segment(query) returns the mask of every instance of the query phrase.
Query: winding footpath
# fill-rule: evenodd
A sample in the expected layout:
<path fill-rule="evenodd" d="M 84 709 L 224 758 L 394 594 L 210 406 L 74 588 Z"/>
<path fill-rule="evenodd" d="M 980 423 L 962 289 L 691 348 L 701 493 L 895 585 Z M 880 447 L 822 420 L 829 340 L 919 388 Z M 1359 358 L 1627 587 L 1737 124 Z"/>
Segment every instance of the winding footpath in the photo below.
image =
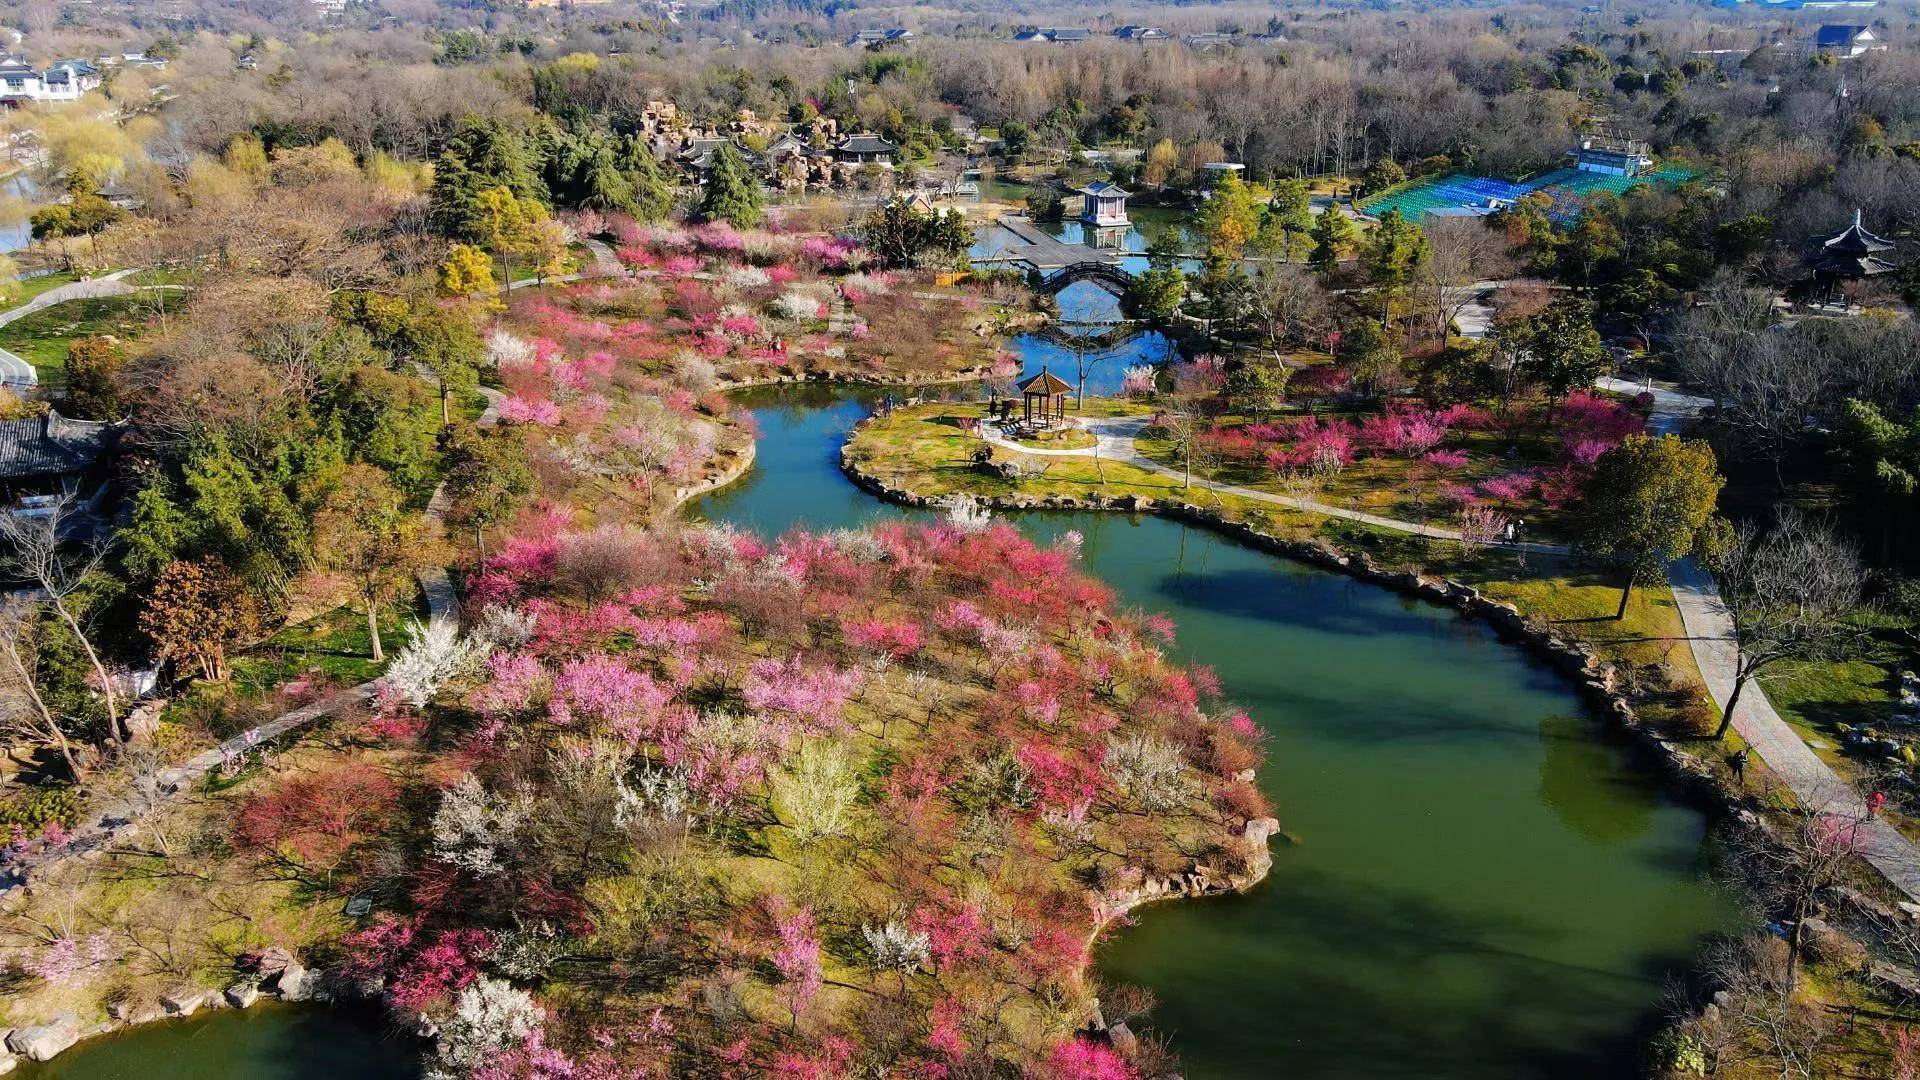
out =
<path fill-rule="evenodd" d="M 1909 901 L 1920 903 L 1920 848 L 1882 819 L 1870 819 L 1862 795 L 1822 760 L 1775 708 L 1757 681 L 1744 691 L 1733 716 L 1733 727 L 1806 811 L 1859 820 L 1854 836 L 1861 855 Z M 1739 662 L 1733 620 L 1710 574 L 1688 558 L 1670 565 L 1670 585 L 1695 661 L 1715 705 L 1722 710 L 1732 694 Z M 1044 457 L 1096 457 L 1183 479 L 1184 473 L 1138 453 L 1133 440 L 1148 422 L 1144 417 L 1087 420 L 1084 426 L 1096 439 L 1094 448 L 1047 450 L 1019 445 L 983 427 L 980 436 L 990 444 L 1013 452 Z M 1461 540 L 1457 531 L 1365 513 L 1328 504 L 1192 477 L 1192 486 L 1257 502 L 1268 503 L 1436 539 Z M 1652 393 L 1649 430 L 1656 435 L 1675 431 L 1713 403 L 1708 399 L 1618 379 L 1601 379 L 1599 388 L 1622 394 Z M 1567 556 L 1570 550 L 1560 545 L 1522 543 L 1503 547 L 1540 555 Z"/>
<path fill-rule="evenodd" d="M 48 290 L 27 303 L 0 314 L 0 328 L 46 308 L 73 300 L 102 298 L 126 295 L 138 291 L 137 287 L 126 283 L 123 279 L 137 271 L 136 267 L 113 272 L 99 277 L 65 284 Z M 37 371 L 30 363 L 8 350 L 0 349 L 0 386 L 15 387 L 31 387 L 39 385 Z"/>
<path fill-rule="evenodd" d="M 1157 462 L 1139 453 L 1133 444 L 1136 436 L 1149 422 L 1146 418 L 1089 419 L 1082 426 L 1095 437 L 1096 447 L 1087 448 L 1048 450 L 1026 447 L 982 428 L 982 438 L 990 444 L 1014 452 L 1039 456 L 1087 457 L 1124 464 L 1182 480 L 1194 487 L 1244 499 L 1361 523 L 1388 530 L 1414 534 L 1433 539 L 1460 541 L 1463 536 L 1455 530 L 1390 518 L 1307 499 L 1191 477 L 1182 470 Z M 1528 542 L 1501 545 L 1503 549 L 1541 555 L 1564 556 L 1571 554 L 1565 546 Z"/>
<path fill-rule="evenodd" d="M 1833 771 L 1778 712 L 1757 680 L 1742 694 L 1732 720 L 1733 727 L 1807 810 L 1864 820 L 1868 812 L 1860 793 Z M 1733 619 L 1710 574 L 1689 559 L 1671 564 L 1669 581 L 1696 663 L 1716 706 L 1723 709 L 1733 690 L 1738 662 Z M 1877 818 L 1864 821 L 1854 835 L 1862 856 L 1911 902 L 1920 902 L 1920 849 L 1885 821 Z M 1646 390 L 1654 399 L 1648 427 L 1657 435 L 1672 432 L 1712 404 L 1711 400 L 1653 386 Z M 1642 383 L 1604 378 L 1597 384 L 1604 390 L 1629 394 L 1643 392 Z"/>

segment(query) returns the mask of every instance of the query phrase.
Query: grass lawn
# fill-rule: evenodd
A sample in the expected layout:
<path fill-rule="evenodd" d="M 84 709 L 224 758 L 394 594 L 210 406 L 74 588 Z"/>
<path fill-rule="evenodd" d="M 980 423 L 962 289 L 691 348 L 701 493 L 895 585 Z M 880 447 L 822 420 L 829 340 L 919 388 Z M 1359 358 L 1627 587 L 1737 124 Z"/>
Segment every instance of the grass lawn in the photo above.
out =
<path fill-rule="evenodd" d="M 152 312 L 151 301 L 138 295 L 75 300 L 57 304 L 0 327 L 0 346 L 18 355 L 37 369 L 43 389 L 51 397 L 63 390 L 68 346 L 75 338 L 103 334 L 129 339 L 142 333 Z"/>
<path fill-rule="evenodd" d="M 1897 672 L 1920 664 L 1913 638 L 1914 627 L 1903 618 L 1885 611 L 1863 616 L 1874 637 L 1861 655 L 1842 661 L 1800 663 L 1787 661 L 1764 671 L 1759 682 L 1780 715 L 1795 727 L 1812 749 L 1841 776 L 1863 786 L 1874 762 L 1845 748 L 1842 726 L 1875 729 L 1885 736 L 1900 738 L 1903 733 L 1888 726 L 1895 705 Z M 1920 821 L 1889 806 L 1888 818 L 1908 836 L 1920 841 Z"/>
<path fill-rule="evenodd" d="M 20 292 L 17 298 L 8 304 L 9 308 L 21 306 L 33 300 L 52 289 L 72 283 L 78 279 L 70 272 L 62 270 L 56 272 L 20 281 Z"/>
<path fill-rule="evenodd" d="M 269 692 L 303 675 L 317 673 L 347 686 L 374 678 L 382 669 L 369 658 L 371 650 L 364 609 L 355 604 L 335 608 L 306 621 L 287 626 L 231 662 L 235 687 L 247 692 Z M 424 598 L 417 592 L 403 604 L 391 604 L 381 613 L 382 643 L 389 657 L 406 644 L 404 625 L 409 619 L 425 619 Z"/>
<path fill-rule="evenodd" d="M 1560 463 L 1560 447 L 1552 427 L 1538 423 L 1512 433 L 1454 428 L 1439 449 L 1465 452 L 1469 459 L 1463 467 L 1443 468 L 1398 454 L 1364 453 L 1321 485 L 1313 498 L 1329 505 L 1445 528 L 1458 525 L 1457 505 L 1445 497 L 1441 482 L 1469 487 L 1526 469 L 1549 470 Z M 1546 504 L 1537 491 L 1520 499 L 1488 500 L 1504 514 L 1527 522 L 1527 538 L 1544 542 L 1565 542 L 1571 515 Z M 1289 494 L 1265 462 L 1222 459 L 1205 467 L 1202 474 L 1215 481 L 1281 494 Z M 1180 464 L 1168 438 L 1143 436 L 1135 445 L 1142 455 L 1177 468 Z M 1338 419 L 1357 423 L 1372 414 L 1364 411 L 1321 411 L 1322 422 Z M 1253 416 L 1230 414 L 1219 417 L 1220 424 L 1235 426 L 1255 422 Z M 1267 418 L 1280 423 L 1305 414 L 1287 411 Z"/>

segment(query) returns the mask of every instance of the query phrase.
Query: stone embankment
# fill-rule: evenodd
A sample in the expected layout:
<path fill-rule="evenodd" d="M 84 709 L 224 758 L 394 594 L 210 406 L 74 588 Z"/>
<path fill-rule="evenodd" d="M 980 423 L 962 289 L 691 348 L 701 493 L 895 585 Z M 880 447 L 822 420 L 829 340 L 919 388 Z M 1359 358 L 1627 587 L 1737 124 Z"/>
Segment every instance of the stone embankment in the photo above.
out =
<path fill-rule="evenodd" d="M 797 385 L 841 385 L 887 387 L 929 386 L 981 382 L 993 377 L 993 365 L 979 365 L 943 374 L 931 375 L 876 373 L 871 372 L 822 370 L 782 374 L 753 379 L 723 380 L 718 388 L 726 392 L 772 386 Z"/>
<path fill-rule="evenodd" d="M 332 987 L 338 982 L 305 965 L 286 949 L 271 948 L 258 955 L 249 970 L 222 991 L 187 984 L 152 999 L 130 997 L 112 1001 L 105 1006 L 106 1020 L 85 1026 L 75 1012 L 63 1013 L 41 1023 L 9 1029 L 0 1028 L 0 1075 L 13 1071 L 21 1058 L 37 1062 L 46 1062 L 84 1039 L 131 1027 L 190 1015 L 203 1010 L 250 1007 L 267 994 L 288 1002 L 331 999 L 341 994 Z"/>

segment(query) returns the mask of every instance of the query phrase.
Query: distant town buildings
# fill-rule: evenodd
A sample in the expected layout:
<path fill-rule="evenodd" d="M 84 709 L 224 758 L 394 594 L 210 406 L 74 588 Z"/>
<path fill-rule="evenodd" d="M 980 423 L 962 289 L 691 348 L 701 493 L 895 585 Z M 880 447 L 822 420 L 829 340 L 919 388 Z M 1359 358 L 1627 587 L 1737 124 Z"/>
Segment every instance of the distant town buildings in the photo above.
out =
<path fill-rule="evenodd" d="M 1013 40 L 1017 42 L 1034 43 L 1068 44 L 1085 42 L 1091 39 L 1092 33 L 1089 29 L 1081 27 L 1027 27 L 1016 33 Z"/>
<path fill-rule="evenodd" d="M 1861 25 L 1849 25 L 1827 24 L 1820 27 L 1815 36 L 1814 47 L 1817 52 L 1841 58 L 1854 58 L 1869 52 L 1887 49 L 1887 44 L 1879 39 L 1869 27 Z"/>
<path fill-rule="evenodd" d="M 1167 40 L 1170 36 L 1166 31 L 1158 27 L 1144 25 L 1131 24 L 1115 29 L 1113 36 L 1118 39 L 1132 41 L 1158 41 Z"/>
<path fill-rule="evenodd" d="M 102 56 L 96 59 L 99 67 L 120 66 L 131 68 L 144 68 L 156 70 L 165 70 L 170 62 L 164 58 L 150 56 L 143 52 L 124 52 L 119 54 Z"/>
<path fill-rule="evenodd" d="M 1210 32 L 1208 33 L 1194 33 L 1182 35 L 1181 42 L 1188 47 L 1201 51 L 1214 51 L 1230 47 L 1235 43 L 1235 35 L 1227 33 Z"/>
<path fill-rule="evenodd" d="M 905 28 L 895 27 L 879 29 L 865 29 L 854 32 L 843 44 L 848 47 L 862 47 L 893 44 L 906 44 L 914 40 L 914 32 Z"/>

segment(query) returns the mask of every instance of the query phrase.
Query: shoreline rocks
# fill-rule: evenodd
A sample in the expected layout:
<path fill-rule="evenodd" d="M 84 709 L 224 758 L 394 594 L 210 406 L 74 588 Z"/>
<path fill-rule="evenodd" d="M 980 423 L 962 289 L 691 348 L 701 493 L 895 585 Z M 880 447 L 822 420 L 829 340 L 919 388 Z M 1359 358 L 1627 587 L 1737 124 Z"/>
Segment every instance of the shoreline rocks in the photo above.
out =
<path fill-rule="evenodd" d="M 205 991 L 190 987 L 184 987 L 167 993 L 160 998 L 160 1005 L 165 1014 L 171 1016 L 190 1016 L 205 1003 L 207 996 Z"/>
<path fill-rule="evenodd" d="M 17 1028 L 8 1034 L 5 1041 L 6 1048 L 14 1054 L 38 1062 L 48 1061 L 80 1040 L 80 1017 L 70 1012 L 61 1014 L 45 1024 Z"/>
<path fill-rule="evenodd" d="M 278 946 L 262 951 L 247 974 L 223 991 L 205 989 L 185 984 L 158 998 L 126 997 L 105 1004 L 106 1022 L 83 1029 L 78 1015 L 66 1012 L 46 1023 L 0 1031 L 0 1045 L 12 1053 L 0 1052 L 0 1075 L 12 1069 L 16 1055 L 36 1061 L 47 1060 L 84 1039 L 158 1021 L 183 1019 L 203 1010 L 248 1009 L 270 993 L 284 1002 L 327 1002 L 340 995 L 321 989 L 325 974 L 306 966 L 289 950 Z"/>

